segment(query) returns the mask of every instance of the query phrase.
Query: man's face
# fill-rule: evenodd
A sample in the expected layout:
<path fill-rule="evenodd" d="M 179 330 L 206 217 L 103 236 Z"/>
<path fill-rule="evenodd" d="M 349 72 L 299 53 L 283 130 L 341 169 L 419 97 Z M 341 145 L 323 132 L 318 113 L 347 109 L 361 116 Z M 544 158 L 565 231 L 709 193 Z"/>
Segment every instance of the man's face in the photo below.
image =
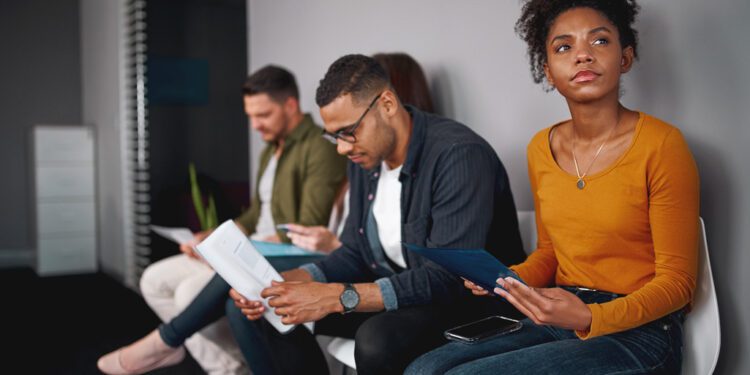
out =
<path fill-rule="evenodd" d="M 264 141 L 270 143 L 275 143 L 282 139 L 287 135 L 287 131 L 291 117 L 287 110 L 288 105 L 274 101 L 268 94 L 260 93 L 261 94 L 249 95 L 244 96 L 244 108 L 251 124 L 251 128 L 258 132 Z M 295 99 L 288 98 L 287 101 Z"/>
<path fill-rule="evenodd" d="M 351 143 L 338 139 L 337 148 L 338 153 L 346 156 L 353 162 L 368 170 L 377 166 L 393 152 L 395 147 L 395 132 L 380 114 L 379 105 L 377 101 L 361 121 L 355 132 L 356 142 Z M 339 97 L 319 110 L 327 132 L 332 133 L 352 127 L 367 109 L 369 102 L 355 103 L 351 95 L 347 94 Z"/>

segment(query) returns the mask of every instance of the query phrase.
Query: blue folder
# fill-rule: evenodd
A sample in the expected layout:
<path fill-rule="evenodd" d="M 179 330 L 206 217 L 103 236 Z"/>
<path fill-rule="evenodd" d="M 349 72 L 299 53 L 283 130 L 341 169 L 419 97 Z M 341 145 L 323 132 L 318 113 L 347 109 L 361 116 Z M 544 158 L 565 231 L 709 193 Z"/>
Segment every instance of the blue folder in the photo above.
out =
<path fill-rule="evenodd" d="M 319 255 L 319 253 L 306 250 L 290 244 L 267 242 L 263 241 L 251 240 L 251 242 L 256 249 L 265 257 L 295 256 L 312 256 Z"/>
<path fill-rule="evenodd" d="M 516 274 L 496 258 L 484 249 L 461 249 L 429 248 L 408 244 L 403 244 L 407 249 L 427 258 L 437 264 L 454 274 L 469 280 L 482 287 L 491 293 L 496 286 L 496 280 L 500 277 L 512 277 L 523 282 Z"/>

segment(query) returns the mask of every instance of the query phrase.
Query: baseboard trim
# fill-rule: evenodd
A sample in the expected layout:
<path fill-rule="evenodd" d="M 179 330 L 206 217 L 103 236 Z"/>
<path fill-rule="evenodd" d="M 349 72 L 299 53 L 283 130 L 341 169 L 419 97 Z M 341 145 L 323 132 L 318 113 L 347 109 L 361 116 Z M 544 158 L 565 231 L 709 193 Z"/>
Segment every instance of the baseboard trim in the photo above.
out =
<path fill-rule="evenodd" d="M 34 251 L 30 249 L 0 249 L 0 269 L 27 267 L 34 267 Z"/>

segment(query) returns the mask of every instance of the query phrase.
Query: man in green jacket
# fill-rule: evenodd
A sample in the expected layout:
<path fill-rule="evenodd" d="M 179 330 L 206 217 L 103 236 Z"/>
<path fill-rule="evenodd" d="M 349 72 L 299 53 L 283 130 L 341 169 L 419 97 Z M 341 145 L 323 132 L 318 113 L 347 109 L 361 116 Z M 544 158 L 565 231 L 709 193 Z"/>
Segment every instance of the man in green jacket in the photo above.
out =
<path fill-rule="evenodd" d="M 322 132 L 309 115 L 301 112 L 297 85 L 293 75 L 281 67 L 265 66 L 248 77 L 243 87 L 244 105 L 252 129 L 258 132 L 267 144 L 261 154 L 257 182 L 250 209 L 234 220 L 238 227 L 253 239 L 278 242 L 290 242 L 287 236 L 276 228 L 277 224 L 295 223 L 305 225 L 327 225 L 334 200 L 346 175 L 346 158 L 337 154 L 335 147 L 322 137 Z M 183 254 L 170 257 L 150 265 L 142 276 L 140 286 L 145 300 L 164 322 L 170 322 L 174 317 L 190 315 L 200 298 L 193 300 L 214 275 L 214 271 L 198 258 L 192 247 L 210 234 L 210 230 L 195 234 L 193 242 L 179 246 Z M 235 346 L 230 338 L 216 332 L 228 332 L 225 319 L 207 327 L 186 341 L 185 345 L 200 365 L 209 373 L 235 373 L 243 366 L 239 353 L 233 354 L 226 349 Z M 275 266 L 281 271 L 296 265 L 276 262 Z M 226 290 L 217 292 L 225 298 L 229 286 Z"/>
<path fill-rule="evenodd" d="M 250 119 L 252 128 L 259 133 L 267 145 L 261 153 L 257 186 L 250 209 L 236 220 L 239 227 L 254 238 L 262 240 L 290 242 L 284 233 L 276 229 L 272 224 L 294 223 L 305 225 L 327 225 L 333 201 L 345 177 L 346 159 L 337 154 L 336 150 L 322 136 L 321 128 L 315 125 L 310 115 L 300 112 L 297 89 L 292 75 L 281 68 L 268 65 L 252 75 L 243 87 L 245 110 Z M 268 88 L 269 83 L 275 80 L 282 83 L 291 82 L 281 85 L 283 89 L 273 90 Z"/>

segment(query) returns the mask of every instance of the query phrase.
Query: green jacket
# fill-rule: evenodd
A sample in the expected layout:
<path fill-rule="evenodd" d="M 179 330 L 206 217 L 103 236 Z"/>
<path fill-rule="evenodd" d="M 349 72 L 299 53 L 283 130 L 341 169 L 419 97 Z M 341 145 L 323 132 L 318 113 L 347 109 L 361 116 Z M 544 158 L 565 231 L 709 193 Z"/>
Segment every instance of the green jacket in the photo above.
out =
<path fill-rule="evenodd" d="M 327 225 L 335 197 L 346 175 L 346 158 L 337 154 L 335 146 L 322 137 L 321 128 L 316 125 L 309 114 L 305 114 L 301 123 L 286 137 L 283 150 L 278 161 L 273 187 L 271 205 L 272 216 L 275 224 L 294 223 L 305 225 Z M 253 195 L 250 209 L 243 213 L 237 220 L 250 234 L 254 233 L 260 216 L 260 199 L 257 188 Z M 259 181 L 276 149 L 276 145 L 268 144 L 261 153 L 258 174 L 255 181 Z M 288 237 L 282 232 L 277 232 L 282 241 L 289 242 Z"/>

